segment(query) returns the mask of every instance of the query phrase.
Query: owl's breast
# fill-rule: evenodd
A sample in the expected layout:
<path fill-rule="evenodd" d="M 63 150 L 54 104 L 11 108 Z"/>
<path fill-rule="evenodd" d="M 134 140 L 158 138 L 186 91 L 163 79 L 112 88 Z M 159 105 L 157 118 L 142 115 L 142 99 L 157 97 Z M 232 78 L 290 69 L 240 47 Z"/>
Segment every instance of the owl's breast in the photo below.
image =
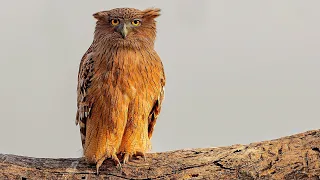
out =
<path fill-rule="evenodd" d="M 155 51 L 134 51 L 120 51 L 112 60 L 112 61 L 107 63 L 107 70 L 111 73 L 108 73 L 113 86 L 120 88 L 123 92 L 128 93 L 133 95 L 137 93 L 147 93 L 152 94 L 159 89 L 162 73 L 162 64 L 158 56 Z"/>
<path fill-rule="evenodd" d="M 95 78 L 97 86 L 99 86 L 101 90 L 107 93 L 114 91 L 117 91 L 131 99 L 136 97 L 137 95 L 146 94 L 151 98 L 153 98 L 158 95 L 161 88 L 161 80 L 164 77 L 162 64 L 160 58 L 154 50 L 150 51 L 142 50 L 130 50 L 120 49 L 120 50 L 107 53 L 100 53 L 104 56 L 97 56 L 98 61 L 95 62 Z"/>

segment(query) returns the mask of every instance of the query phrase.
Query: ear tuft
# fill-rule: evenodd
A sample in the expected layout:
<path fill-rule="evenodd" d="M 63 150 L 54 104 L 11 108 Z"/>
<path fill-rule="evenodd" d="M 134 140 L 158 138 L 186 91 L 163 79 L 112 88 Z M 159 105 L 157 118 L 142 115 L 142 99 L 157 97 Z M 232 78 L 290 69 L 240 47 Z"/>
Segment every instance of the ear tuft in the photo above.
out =
<path fill-rule="evenodd" d="M 101 12 L 94 13 L 93 16 L 95 19 L 100 20 L 105 19 L 105 18 L 107 15 L 106 11 L 99 11 Z"/>
<path fill-rule="evenodd" d="M 148 18 L 156 18 L 161 15 L 160 14 L 161 9 L 157 8 L 148 8 L 149 9 L 145 9 L 143 12 L 143 17 Z"/>

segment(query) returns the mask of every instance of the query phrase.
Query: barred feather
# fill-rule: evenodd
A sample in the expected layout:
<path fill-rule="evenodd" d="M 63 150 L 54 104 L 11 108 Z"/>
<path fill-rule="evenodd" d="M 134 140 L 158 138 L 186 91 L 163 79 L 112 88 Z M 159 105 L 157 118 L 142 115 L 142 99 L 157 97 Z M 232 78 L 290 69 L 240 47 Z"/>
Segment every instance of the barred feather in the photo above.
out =
<path fill-rule="evenodd" d="M 77 106 L 78 108 L 76 118 L 76 125 L 78 125 L 79 123 L 80 128 L 80 132 L 82 145 L 84 148 L 86 133 L 86 124 L 87 120 L 90 115 L 92 103 L 91 105 L 87 100 L 87 92 L 91 84 L 94 69 L 93 65 L 92 52 L 93 49 L 92 44 L 82 58 L 80 64 L 78 76 L 78 84 L 77 91 L 78 95 Z"/>

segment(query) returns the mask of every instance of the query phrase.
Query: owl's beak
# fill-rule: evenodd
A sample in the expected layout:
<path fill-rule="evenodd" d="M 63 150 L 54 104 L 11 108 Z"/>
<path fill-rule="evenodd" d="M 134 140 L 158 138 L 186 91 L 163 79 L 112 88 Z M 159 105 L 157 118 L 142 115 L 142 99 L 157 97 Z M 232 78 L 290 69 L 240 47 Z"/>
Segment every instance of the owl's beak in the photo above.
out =
<path fill-rule="evenodd" d="M 124 39 L 125 39 L 128 33 L 128 29 L 125 23 L 124 24 L 120 24 L 118 28 L 118 32 L 121 34 Z"/>

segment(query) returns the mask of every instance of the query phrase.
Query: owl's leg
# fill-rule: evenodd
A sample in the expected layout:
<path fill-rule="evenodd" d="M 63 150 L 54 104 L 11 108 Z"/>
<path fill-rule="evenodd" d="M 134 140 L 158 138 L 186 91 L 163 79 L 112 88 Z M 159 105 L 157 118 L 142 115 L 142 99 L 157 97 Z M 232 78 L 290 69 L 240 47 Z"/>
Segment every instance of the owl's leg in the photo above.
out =
<path fill-rule="evenodd" d="M 147 135 L 147 131 L 145 134 L 142 127 L 136 126 L 137 129 L 131 130 L 126 131 L 122 143 L 120 147 L 120 151 L 124 154 L 123 157 L 123 164 L 125 164 L 130 161 L 131 157 L 134 156 L 140 156 L 145 159 L 145 154 L 148 149 L 149 140 Z"/>
<path fill-rule="evenodd" d="M 120 148 L 120 152 L 124 153 L 122 163 L 125 164 L 130 161 L 131 157 L 136 156 L 134 157 L 140 156 L 144 159 L 146 158 L 145 154 L 148 149 L 149 145 L 149 140 L 147 132 L 147 125 L 145 128 L 144 125 L 140 125 L 141 122 L 136 122 L 138 123 L 128 124 L 124 134 Z"/>
<path fill-rule="evenodd" d="M 136 99 L 130 103 L 128 111 L 128 116 L 127 120 L 126 125 L 119 150 L 120 152 L 124 154 L 123 159 L 123 164 L 127 163 L 131 158 L 133 156 L 140 156 L 145 157 L 144 153 L 145 154 L 148 149 L 149 151 L 150 144 L 150 140 L 148 136 L 148 112 L 144 109 L 149 109 L 148 102 L 138 98 Z"/>

